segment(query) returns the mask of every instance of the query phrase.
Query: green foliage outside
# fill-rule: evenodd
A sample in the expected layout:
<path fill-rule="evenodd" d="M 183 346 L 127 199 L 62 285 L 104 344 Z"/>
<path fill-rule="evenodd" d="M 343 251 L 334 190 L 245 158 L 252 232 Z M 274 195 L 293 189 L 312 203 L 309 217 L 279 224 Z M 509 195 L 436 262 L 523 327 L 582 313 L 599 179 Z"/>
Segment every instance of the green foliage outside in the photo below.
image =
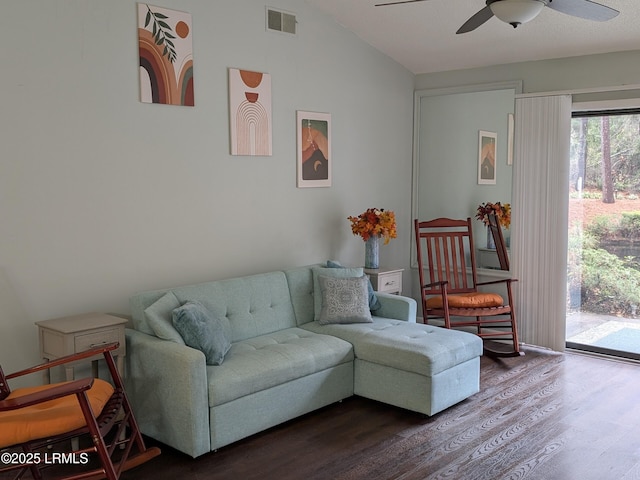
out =
<path fill-rule="evenodd" d="M 611 172 L 614 189 L 617 195 L 623 194 L 636 196 L 640 191 L 640 125 L 640 115 L 614 115 L 609 117 L 610 123 L 610 130 L 609 141 L 611 153 Z M 573 185 L 577 185 L 579 177 L 586 196 L 588 190 L 601 190 L 603 184 L 602 157 L 602 146 L 601 117 L 596 116 L 585 118 L 574 118 L 572 122 L 571 143 L 571 158 L 570 177 Z"/>
<path fill-rule="evenodd" d="M 640 212 L 629 212 L 620 214 L 596 217 L 583 229 L 572 225 L 569 232 L 568 275 L 569 307 L 602 314 L 627 315 L 640 306 Z M 640 114 L 622 114 L 609 116 L 606 122 L 609 128 L 604 128 L 605 122 L 602 116 L 579 117 L 572 119 L 571 144 L 570 179 L 572 187 L 570 197 L 605 201 L 610 204 L 610 197 L 604 198 L 602 190 L 605 185 L 610 193 L 613 189 L 613 200 L 625 199 L 634 200 L 640 197 Z"/>
<path fill-rule="evenodd" d="M 617 233 L 624 238 L 639 241 L 640 243 L 640 212 L 623 212 L 620 221 L 618 231 Z"/>
<path fill-rule="evenodd" d="M 602 247 L 618 242 L 633 245 L 634 241 L 640 248 L 640 212 L 627 212 L 620 217 L 608 216 L 598 216 L 587 227 L 583 233 L 575 226 L 569 233 L 568 283 L 571 308 L 580 306 L 582 310 L 603 314 L 626 315 L 631 313 L 633 306 L 640 306 L 640 259 L 634 256 L 619 257 Z"/>

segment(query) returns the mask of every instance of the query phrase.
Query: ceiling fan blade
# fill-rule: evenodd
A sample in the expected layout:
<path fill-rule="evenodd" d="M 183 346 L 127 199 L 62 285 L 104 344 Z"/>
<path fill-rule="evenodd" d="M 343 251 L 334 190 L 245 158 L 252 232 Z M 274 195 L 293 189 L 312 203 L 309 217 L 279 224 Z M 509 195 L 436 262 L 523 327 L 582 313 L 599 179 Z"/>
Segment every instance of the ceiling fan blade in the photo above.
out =
<path fill-rule="evenodd" d="M 587 0 L 552 0 L 548 2 L 547 6 L 554 10 L 573 16 L 595 21 L 606 21 L 616 17 L 619 13 L 619 11 L 601 4 Z"/>
<path fill-rule="evenodd" d="M 475 14 L 460 27 L 456 33 L 457 34 L 467 33 L 474 30 L 483 24 L 490 19 L 494 15 L 488 5 L 482 9 Z"/>
<path fill-rule="evenodd" d="M 381 6 L 386 6 L 402 4 L 409 3 L 413 3 L 425 1 L 427 0 L 400 0 L 398 1 L 397 1 L 386 3 L 375 4 L 374 6 L 378 7 Z"/>

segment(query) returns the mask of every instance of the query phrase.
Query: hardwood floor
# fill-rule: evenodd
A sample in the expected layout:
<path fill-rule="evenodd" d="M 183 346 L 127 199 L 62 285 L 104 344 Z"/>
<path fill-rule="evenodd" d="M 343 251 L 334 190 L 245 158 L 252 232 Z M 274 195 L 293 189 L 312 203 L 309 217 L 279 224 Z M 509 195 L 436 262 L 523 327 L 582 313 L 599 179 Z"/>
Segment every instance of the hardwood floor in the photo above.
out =
<path fill-rule="evenodd" d="M 576 353 L 561 354 L 527 347 L 525 357 L 496 360 L 484 356 L 481 365 L 481 393 L 431 418 L 357 397 L 346 400 L 193 460 L 165 445 L 161 456 L 125 474 L 124 479 L 305 479 L 455 479 L 627 480 L 640 479 L 640 365 L 591 357 Z"/>
<path fill-rule="evenodd" d="M 423 480 L 430 479 L 475 480 L 525 479 L 548 480 L 640 480 L 640 365 L 592 357 L 577 353 L 560 354 L 536 348 L 525 348 L 526 356 L 499 360 L 483 357 L 481 363 L 481 392 L 432 418 L 358 397 L 353 397 L 195 459 L 162 445 L 162 455 L 122 475 L 125 480 L 153 479 L 236 480 L 262 479 L 345 480 Z M 148 444 L 159 445 L 149 438 Z"/>

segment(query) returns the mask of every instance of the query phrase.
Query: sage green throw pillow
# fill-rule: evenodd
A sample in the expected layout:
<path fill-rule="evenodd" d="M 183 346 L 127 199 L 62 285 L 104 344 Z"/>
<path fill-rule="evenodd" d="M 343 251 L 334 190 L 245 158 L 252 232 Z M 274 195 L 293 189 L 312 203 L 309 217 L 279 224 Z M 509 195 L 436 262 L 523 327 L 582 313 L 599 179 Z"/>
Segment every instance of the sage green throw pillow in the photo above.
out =
<path fill-rule="evenodd" d="M 175 295 L 171 292 L 168 292 L 144 310 L 147 322 L 157 337 L 166 340 L 172 341 L 182 345 L 186 344 L 182 337 L 172 324 L 172 313 L 174 309 L 180 307 L 180 303 Z"/>
<path fill-rule="evenodd" d="M 186 345 L 199 350 L 205 354 L 207 365 L 221 365 L 231 346 L 230 338 L 230 327 L 228 319 L 215 316 L 201 304 L 195 301 L 189 301 L 173 311 L 173 324 L 182 337 Z"/>
<path fill-rule="evenodd" d="M 321 292 L 322 302 L 318 323 L 323 325 L 332 324 L 372 323 L 372 319 L 368 300 L 367 277 L 363 275 L 359 277 L 345 277 L 343 278 L 320 275 L 318 278 Z"/>

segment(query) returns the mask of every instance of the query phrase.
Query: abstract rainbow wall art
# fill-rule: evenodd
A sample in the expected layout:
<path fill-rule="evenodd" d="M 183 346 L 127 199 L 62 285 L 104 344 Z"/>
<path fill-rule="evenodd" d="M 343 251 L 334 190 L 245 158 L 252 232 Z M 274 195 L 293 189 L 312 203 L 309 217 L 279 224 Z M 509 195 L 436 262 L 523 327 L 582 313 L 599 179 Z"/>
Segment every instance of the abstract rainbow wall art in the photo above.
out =
<path fill-rule="evenodd" d="M 229 68 L 229 90 L 231 155 L 263 156 L 272 156 L 272 133 L 271 76 L 265 73 Z"/>
<path fill-rule="evenodd" d="M 192 43 L 192 19 L 190 14 L 154 6 L 143 3 L 138 3 L 138 29 L 139 51 L 140 89 L 140 102 L 176 105 L 194 106 L 193 52 Z"/>

